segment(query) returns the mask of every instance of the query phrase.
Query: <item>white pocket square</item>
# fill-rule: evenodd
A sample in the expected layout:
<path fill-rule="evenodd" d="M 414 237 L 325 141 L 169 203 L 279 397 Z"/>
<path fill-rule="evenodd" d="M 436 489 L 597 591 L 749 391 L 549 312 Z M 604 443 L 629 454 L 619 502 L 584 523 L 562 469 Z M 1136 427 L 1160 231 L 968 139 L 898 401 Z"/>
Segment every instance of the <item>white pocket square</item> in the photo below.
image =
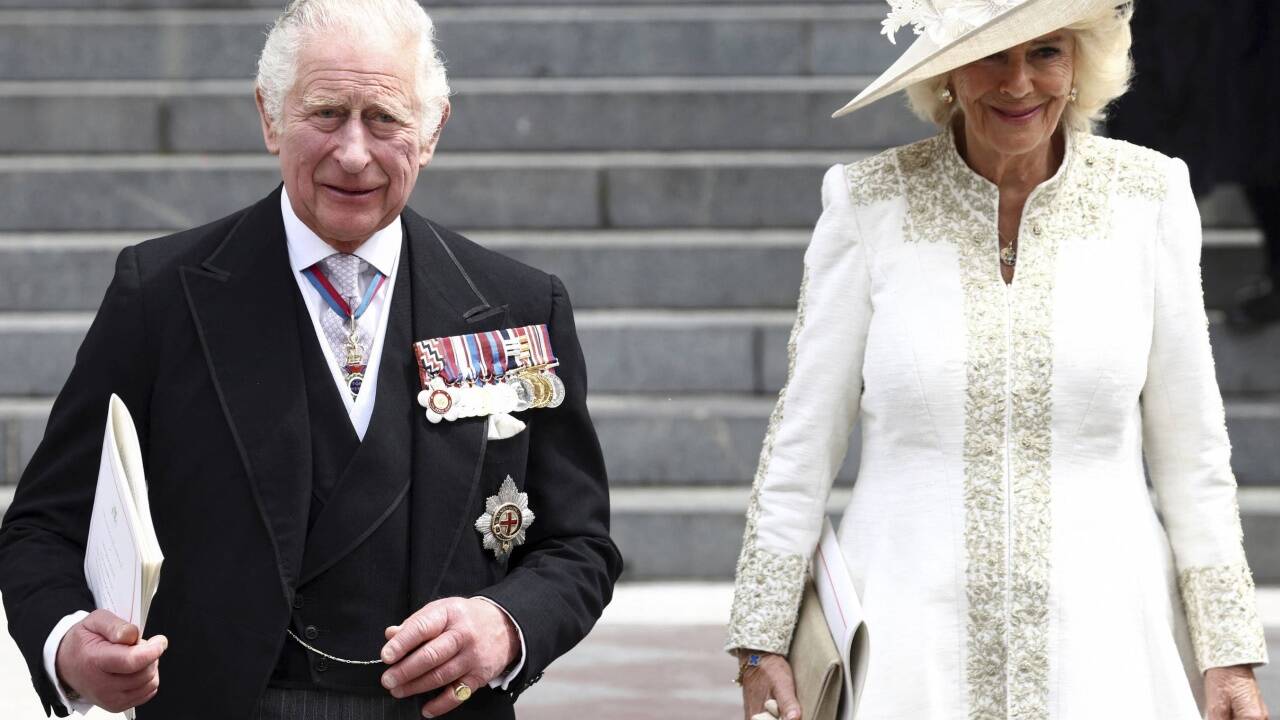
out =
<path fill-rule="evenodd" d="M 525 423 L 509 414 L 503 413 L 487 416 L 488 440 L 502 440 L 510 438 L 523 431 L 526 427 Z"/>

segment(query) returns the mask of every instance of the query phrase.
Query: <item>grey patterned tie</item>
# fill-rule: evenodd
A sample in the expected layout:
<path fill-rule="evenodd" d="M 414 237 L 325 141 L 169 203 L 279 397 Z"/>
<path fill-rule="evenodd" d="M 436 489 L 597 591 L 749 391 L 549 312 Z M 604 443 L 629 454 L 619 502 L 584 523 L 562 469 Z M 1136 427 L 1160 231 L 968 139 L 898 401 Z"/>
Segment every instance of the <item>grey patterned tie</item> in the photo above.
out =
<path fill-rule="evenodd" d="M 354 254 L 336 253 L 321 260 L 320 265 L 324 274 L 353 311 L 360 305 L 362 294 L 377 273 L 376 269 Z M 326 303 L 320 318 L 322 327 L 344 378 L 347 378 L 348 340 L 350 336 L 350 321 L 341 315 Z M 356 336 L 362 358 L 361 364 L 367 364 L 371 350 L 370 333 L 357 323 Z M 353 397 L 358 393 L 358 384 L 351 387 Z"/>

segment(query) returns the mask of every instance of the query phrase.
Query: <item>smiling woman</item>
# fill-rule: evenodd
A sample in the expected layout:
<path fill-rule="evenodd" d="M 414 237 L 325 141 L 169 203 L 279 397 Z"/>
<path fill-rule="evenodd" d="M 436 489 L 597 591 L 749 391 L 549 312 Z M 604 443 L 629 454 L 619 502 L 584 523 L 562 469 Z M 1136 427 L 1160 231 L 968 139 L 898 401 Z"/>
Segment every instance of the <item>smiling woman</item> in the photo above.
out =
<path fill-rule="evenodd" d="M 1130 25 L 1126 18 L 1111 12 L 1102 12 L 1082 21 L 1071 24 L 1036 41 L 1060 51 L 1064 50 L 1063 44 L 1070 44 L 1073 85 L 1077 96 L 1062 114 L 1063 125 L 1079 131 L 1089 130 L 1105 117 L 1105 111 L 1110 103 L 1125 93 L 1133 73 L 1132 61 L 1128 51 L 1132 41 Z M 949 122 L 957 110 L 956 106 L 943 100 L 942 92 L 951 82 L 951 73 L 944 73 L 906 87 L 910 107 L 920 118 L 941 126 Z M 1015 50 L 1011 49 L 999 52 L 991 58 L 1006 57 Z M 1051 59 L 1043 55 L 1036 59 L 1042 64 Z M 1035 43 L 1024 43 L 1021 48 L 1029 48 Z"/>
<path fill-rule="evenodd" d="M 1215 375 L 1200 282 L 1200 223 L 1185 164 L 1146 149 L 1093 135 L 1092 126 L 1128 83 L 1131 5 L 1109 0 L 892 0 L 885 33 L 913 24 L 921 37 L 837 116 L 906 89 L 916 112 L 939 125 L 938 136 L 827 171 L 822 187 L 823 211 L 807 251 L 788 374 L 763 444 L 747 518 L 727 647 L 738 654 L 746 717 L 760 713 L 771 696 L 788 720 L 801 716 L 788 658 L 809 562 L 823 524 L 828 494 L 856 422 L 861 422 L 861 464 L 837 535 L 862 607 L 870 649 L 857 659 L 866 682 L 843 708 L 844 718 L 1014 720 L 1117 718 L 1176 720 L 1265 718 L 1252 667 L 1268 658 L 1242 538 L 1222 402 Z M 1154 506 L 1144 478 L 1144 458 L 1158 499 Z"/>

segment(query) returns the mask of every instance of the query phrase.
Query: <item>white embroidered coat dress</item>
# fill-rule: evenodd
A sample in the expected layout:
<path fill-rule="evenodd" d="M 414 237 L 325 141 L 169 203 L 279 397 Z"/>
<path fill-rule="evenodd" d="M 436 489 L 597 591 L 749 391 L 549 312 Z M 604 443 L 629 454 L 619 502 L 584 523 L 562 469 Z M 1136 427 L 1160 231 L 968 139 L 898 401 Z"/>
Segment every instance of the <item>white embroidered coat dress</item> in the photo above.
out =
<path fill-rule="evenodd" d="M 961 160 L 950 131 L 828 172 L 822 190 L 824 210 L 805 256 L 805 276 L 790 345 L 790 375 L 772 416 L 757 472 L 739 565 L 728 647 L 787 652 L 808 564 L 819 534 L 828 495 L 856 421 L 862 430 L 857 480 L 837 533 L 865 612 L 871 647 L 858 719 L 1197 720 L 1203 668 L 1266 661 L 1266 648 L 1244 552 L 1223 405 L 1214 372 L 1200 278 L 1201 227 L 1185 164 L 1143 148 L 1082 133 L 1069 133 L 1063 165 L 1025 202 L 1013 284 L 1001 277 L 997 236 L 998 190 Z M 1144 456 L 1154 485 L 1154 500 L 1144 479 Z"/>

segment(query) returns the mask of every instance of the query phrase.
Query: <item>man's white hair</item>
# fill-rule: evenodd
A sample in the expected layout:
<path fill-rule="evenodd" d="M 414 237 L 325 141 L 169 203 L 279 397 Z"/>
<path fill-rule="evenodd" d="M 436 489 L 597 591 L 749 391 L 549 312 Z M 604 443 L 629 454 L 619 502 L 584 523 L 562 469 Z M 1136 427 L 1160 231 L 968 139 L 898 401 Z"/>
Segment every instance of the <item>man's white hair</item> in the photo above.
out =
<path fill-rule="evenodd" d="M 296 78 L 298 54 L 304 43 L 326 32 L 344 32 L 358 36 L 370 35 L 413 39 L 415 47 L 406 47 L 406 52 L 416 51 L 418 59 L 416 104 L 424 140 L 435 132 L 443 117 L 444 103 L 451 93 L 444 65 L 436 47 L 433 22 L 423 8 L 414 0 L 291 0 L 269 32 L 259 60 L 256 82 L 261 92 L 266 113 L 277 127 L 282 121 L 285 98 L 292 89 Z"/>

